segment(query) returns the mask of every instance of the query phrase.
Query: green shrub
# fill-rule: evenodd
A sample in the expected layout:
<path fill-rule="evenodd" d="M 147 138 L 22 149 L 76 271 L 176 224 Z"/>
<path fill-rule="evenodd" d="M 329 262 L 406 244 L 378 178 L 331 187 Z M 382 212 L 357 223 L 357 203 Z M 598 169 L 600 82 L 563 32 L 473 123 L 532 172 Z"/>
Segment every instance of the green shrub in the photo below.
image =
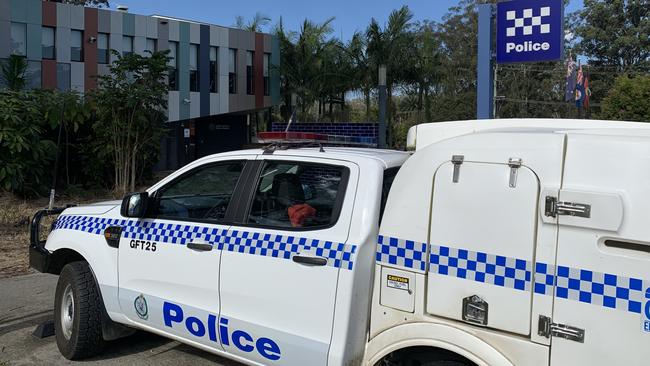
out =
<path fill-rule="evenodd" d="M 602 102 L 599 117 L 603 119 L 614 120 L 631 121 L 650 122 L 650 75 L 644 75 L 630 78 L 626 75 L 617 78 L 612 88 Z"/>

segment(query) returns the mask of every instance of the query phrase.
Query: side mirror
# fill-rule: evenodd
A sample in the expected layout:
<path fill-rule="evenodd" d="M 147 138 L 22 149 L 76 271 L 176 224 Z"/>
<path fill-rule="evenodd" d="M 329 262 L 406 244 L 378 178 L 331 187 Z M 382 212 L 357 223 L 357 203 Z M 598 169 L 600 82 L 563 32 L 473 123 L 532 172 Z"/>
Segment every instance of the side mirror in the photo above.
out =
<path fill-rule="evenodd" d="M 140 192 L 138 193 L 131 193 L 126 195 L 123 199 L 120 212 L 123 217 L 136 218 L 144 218 L 147 211 L 148 201 L 149 196 L 147 192 Z"/>

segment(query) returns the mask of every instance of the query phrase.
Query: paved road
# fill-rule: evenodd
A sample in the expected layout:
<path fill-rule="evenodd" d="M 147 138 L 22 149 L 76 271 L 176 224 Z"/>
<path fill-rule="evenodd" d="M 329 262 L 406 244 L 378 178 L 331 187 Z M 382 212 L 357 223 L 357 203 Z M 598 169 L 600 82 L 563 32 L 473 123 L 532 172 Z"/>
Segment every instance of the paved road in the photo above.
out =
<path fill-rule="evenodd" d="M 68 365 L 76 363 L 64 359 L 57 350 L 54 337 L 40 339 L 33 337 L 32 333 L 37 325 L 52 318 L 53 300 L 57 276 L 42 274 L 34 274 L 0 280 L 0 366 L 17 365 Z M 239 364 L 220 357 L 168 339 L 144 332 L 138 332 L 132 336 L 109 343 L 104 353 L 100 356 L 83 362 L 84 365 L 170 365 L 177 366 L 186 364 L 220 366 L 241 366 Z"/>

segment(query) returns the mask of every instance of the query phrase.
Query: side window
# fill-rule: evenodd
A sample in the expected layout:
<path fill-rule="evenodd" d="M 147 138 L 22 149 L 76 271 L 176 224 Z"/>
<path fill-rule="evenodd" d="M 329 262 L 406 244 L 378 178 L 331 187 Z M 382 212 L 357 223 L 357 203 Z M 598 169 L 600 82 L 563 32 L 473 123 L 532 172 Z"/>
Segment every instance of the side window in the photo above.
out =
<path fill-rule="evenodd" d="M 244 166 L 245 161 L 235 161 L 222 163 L 210 164 L 192 171 L 164 187 L 156 193 L 157 203 L 156 215 L 161 218 L 184 219 L 198 219 L 219 221 L 223 219 Z"/>
<path fill-rule="evenodd" d="M 337 221 L 345 192 L 349 170 L 345 167 L 321 164 L 294 162 L 281 162 L 267 161 L 257 185 L 251 210 L 248 219 L 249 223 L 268 227 L 281 228 L 315 228 L 331 226 Z"/>
<path fill-rule="evenodd" d="M 389 168 L 384 171 L 382 186 L 382 191 L 380 211 L 379 221 L 381 224 L 381 220 L 383 217 L 383 215 L 387 201 L 388 196 L 394 180 L 400 168 L 401 167 L 396 167 L 392 168 Z"/>

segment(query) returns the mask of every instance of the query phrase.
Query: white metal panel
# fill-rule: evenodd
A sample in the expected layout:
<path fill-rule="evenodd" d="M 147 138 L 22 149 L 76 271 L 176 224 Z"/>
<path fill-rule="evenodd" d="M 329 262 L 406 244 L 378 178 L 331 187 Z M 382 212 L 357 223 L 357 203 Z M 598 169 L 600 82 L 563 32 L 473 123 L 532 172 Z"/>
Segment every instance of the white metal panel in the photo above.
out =
<path fill-rule="evenodd" d="M 55 32 L 56 42 L 56 56 L 57 62 L 70 62 L 70 58 L 71 54 L 70 45 L 71 32 L 70 28 L 64 27 L 57 27 Z M 57 3 L 57 8 L 58 10 L 58 5 L 62 5 Z"/>
<path fill-rule="evenodd" d="M 585 330 L 584 344 L 556 337 L 552 339 L 551 365 L 643 365 L 650 359 L 650 348 L 646 347 L 650 339 L 650 332 L 644 331 L 644 321 L 650 317 L 645 311 L 650 309 L 650 258 L 645 245 L 613 249 L 604 245 L 603 241 L 609 239 L 634 243 L 649 243 L 650 227 L 648 223 L 648 209 L 650 205 L 650 171 L 646 167 L 650 166 L 650 141 L 647 137 L 570 134 L 568 138 L 563 186 L 559 200 L 565 200 L 564 192 L 596 191 L 617 192 L 623 200 L 623 221 L 618 231 L 608 231 L 596 228 L 561 225 L 571 218 L 560 215 L 557 260 L 557 285 L 553 315 L 553 322 L 578 327 Z M 587 205 L 595 198 L 593 210 L 608 209 L 599 204 L 596 197 L 580 197 Z M 592 212 L 596 221 L 602 213 Z"/>
<path fill-rule="evenodd" d="M 219 114 L 221 113 L 220 108 L 220 101 L 219 94 L 215 93 L 210 93 L 210 114 L 213 115 Z"/>
<path fill-rule="evenodd" d="M 57 2 L 56 7 L 57 27 L 63 27 L 70 28 L 71 23 L 70 14 L 70 8 L 73 6 L 66 4 L 58 3 Z"/>
<path fill-rule="evenodd" d="M 135 36 L 133 40 L 133 44 L 134 52 L 142 56 L 148 56 L 149 54 L 145 52 L 146 46 L 146 38 L 141 36 Z"/>
<path fill-rule="evenodd" d="M 504 129 L 542 129 L 562 131 L 581 129 L 642 129 L 646 130 L 650 129 L 650 125 L 638 122 L 607 121 L 593 120 L 565 119 L 495 119 L 493 120 L 477 120 L 444 122 L 426 123 L 411 127 L 409 131 L 409 148 L 416 148 L 419 150 L 431 144 L 442 141 L 446 139 L 468 134 L 493 130 L 497 132 Z"/>
<path fill-rule="evenodd" d="M 530 170 L 523 166 L 518 169 L 516 187 L 510 187 L 509 182 L 510 167 L 504 164 L 487 164 L 464 162 L 460 167 L 459 182 L 452 182 L 454 167 L 453 163 L 446 163 L 436 171 L 432 208 L 430 241 L 431 263 L 429 270 L 426 308 L 428 313 L 461 320 L 463 299 L 477 294 L 489 304 L 488 327 L 526 335 L 530 333 L 531 286 L 532 268 L 536 233 L 538 186 L 537 176 Z"/>
<path fill-rule="evenodd" d="M 157 39 L 158 37 L 158 24 L 159 18 L 151 17 L 146 17 L 146 36 L 149 38 Z"/>
<path fill-rule="evenodd" d="M 190 118 L 197 118 L 201 116 L 200 111 L 200 92 L 190 92 Z"/>
<path fill-rule="evenodd" d="M 147 37 L 147 29 L 148 21 L 149 17 L 148 17 L 141 15 L 135 15 L 135 23 L 134 36 Z"/>
<path fill-rule="evenodd" d="M 168 104 L 168 120 L 171 121 L 175 121 L 179 120 L 179 92 L 177 91 L 169 91 Z"/>
<path fill-rule="evenodd" d="M 80 6 L 70 6 L 70 28 L 74 29 L 83 30 L 84 28 L 84 7 Z"/>
<path fill-rule="evenodd" d="M 224 251 L 221 264 L 221 279 L 222 313 L 229 317 L 231 324 L 252 329 L 252 336 L 263 335 L 277 341 L 282 353 L 281 359 L 273 362 L 282 365 L 326 365 L 332 333 L 338 274 L 341 269 L 331 265 L 321 266 L 307 266 L 286 259 L 260 255 L 253 255 L 243 251 Z M 351 171 L 339 220 L 333 227 L 314 231 L 292 231 L 233 226 L 231 231 L 270 234 L 273 239 L 277 236 L 325 240 L 337 243 L 346 243 L 348 239 L 350 222 L 359 173 L 358 167 L 351 163 L 332 160 L 272 155 L 269 160 L 300 161 L 333 164 L 347 166 Z M 247 357 L 253 361 L 268 364 L 267 360 L 256 354 L 247 354 L 233 348 L 233 354 Z"/>
<path fill-rule="evenodd" d="M 113 32 L 109 34 L 109 48 L 116 51 L 121 54 L 122 50 L 123 39 L 123 35 L 120 30 L 120 32 L 118 33 L 113 33 Z M 109 58 L 111 63 L 117 61 L 118 57 L 111 52 L 110 51 Z"/>
<path fill-rule="evenodd" d="M 199 44 L 200 44 L 200 25 L 196 23 L 189 23 L 190 25 L 190 43 Z"/>
<path fill-rule="evenodd" d="M 111 11 L 110 14 L 110 27 L 111 25 L 110 31 L 111 35 L 115 33 L 121 35 L 123 32 L 123 13 L 118 11 Z"/>
<path fill-rule="evenodd" d="M 180 40 L 180 26 L 178 21 L 172 20 L 168 20 L 169 34 L 169 41 L 174 41 L 179 42 Z"/>

